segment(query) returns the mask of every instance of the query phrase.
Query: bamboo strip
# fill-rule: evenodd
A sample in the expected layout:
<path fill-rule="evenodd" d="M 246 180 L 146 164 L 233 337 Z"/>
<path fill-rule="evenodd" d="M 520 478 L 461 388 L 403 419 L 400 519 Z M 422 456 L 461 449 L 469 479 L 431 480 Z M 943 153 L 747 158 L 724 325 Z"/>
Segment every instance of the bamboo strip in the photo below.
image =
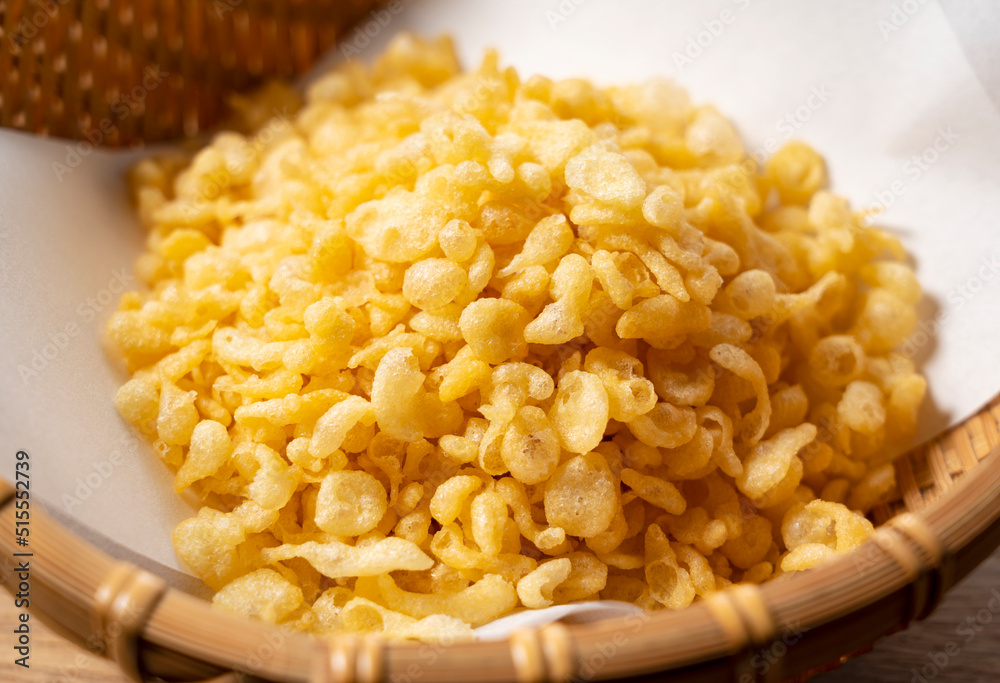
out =
<path fill-rule="evenodd" d="M 83 58 L 80 54 L 84 51 L 81 44 L 83 29 L 81 20 L 82 0 L 71 0 L 60 12 L 61 16 L 65 13 L 67 37 L 66 46 L 66 66 L 62 79 L 64 106 L 62 120 L 58 126 L 54 126 L 53 134 L 68 137 L 74 136 L 79 127 L 79 122 L 83 111 L 82 106 L 81 78 Z"/>
<path fill-rule="evenodd" d="M 44 40 L 42 53 L 38 56 L 41 62 L 40 73 L 39 94 L 41 99 L 38 125 L 44 132 L 48 133 L 56 126 L 59 119 L 62 115 L 63 103 L 58 93 L 57 81 L 60 77 L 60 64 L 64 62 L 64 48 L 65 28 L 60 25 L 62 17 L 60 12 L 55 12 L 44 28 Z"/>
<path fill-rule="evenodd" d="M 2 20 L 4 49 L 0 49 L 0 77 L 3 81 L 0 97 L 0 125 L 7 127 L 14 126 L 13 119 L 15 112 L 19 111 L 20 88 L 18 86 L 18 71 L 13 67 L 16 63 L 15 56 L 19 56 L 21 52 L 20 45 L 22 40 L 18 22 L 23 13 L 24 0 L 6 0 L 6 10 Z"/>

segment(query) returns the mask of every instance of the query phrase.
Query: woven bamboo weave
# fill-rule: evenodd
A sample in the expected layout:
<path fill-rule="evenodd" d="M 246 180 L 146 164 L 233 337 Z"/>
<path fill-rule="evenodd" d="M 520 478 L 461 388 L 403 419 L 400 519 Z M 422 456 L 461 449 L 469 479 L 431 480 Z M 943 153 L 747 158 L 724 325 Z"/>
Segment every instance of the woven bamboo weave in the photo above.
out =
<path fill-rule="evenodd" d="M 355 21 L 377 3 L 373 0 L 0 0 L 0 125 L 43 134 L 79 139 L 108 146 L 134 145 L 194 135 L 217 122 L 223 114 L 226 96 L 272 78 L 290 78 L 303 72 Z"/>

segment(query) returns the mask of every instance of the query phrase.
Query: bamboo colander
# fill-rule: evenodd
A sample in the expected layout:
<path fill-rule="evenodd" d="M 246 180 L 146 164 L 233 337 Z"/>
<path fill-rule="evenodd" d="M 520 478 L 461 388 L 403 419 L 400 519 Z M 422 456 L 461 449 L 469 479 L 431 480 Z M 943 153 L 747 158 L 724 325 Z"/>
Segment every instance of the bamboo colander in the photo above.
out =
<path fill-rule="evenodd" d="M 212 609 L 208 603 L 166 586 L 162 579 L 94 549 L 36 510 L 32 512 L 31 607 L 65 634 L 113 658 L 137 680 L 199 681 L 218 678 L 218 683 L 245 679 L 295 683 L 519 681 L 524 682 L 657 678 L 668 671 L 676 681 L 782 681 L 832 666 L 882 637 L 930 614 L 947 590 L 973 570 L 1000 542 L 1000 397 L 974 416 L 896 462 L 902 497 L 880 512 L 887 519 L 867 543 L 853 553 L 782 582 L 737 586 L 687 608 L 576 625 L 557 624 L 517 632 L 505 640 L 440 646 L 401 644 L 348 636 L 319 639 L 236 618 Z M 0 481 L 0 554 L 4 559 L 3 582 L 13 590 L 18 580 L 9 561 L 15 551 L 14 488 Z"/>
<path fill-rule="evenodd" d="M 877 639 L 929 615 L 947 590 L 971 571 L 1000 544 L 1000 398 L 976 415 L 896 461 L 901 497 L 873 513 L 879 527 L 872 540 L 853 553 L 783 582 L 725 590 L 684 610 L 519 631 L 505 640 L 438 646 L 403 644 L 346 636 L 321 639 L 239 619 L 211 609 L 207 603 L 170 588 L 160 578 L 92 548 L 35 508 L 32 515 L 31 608 L 64 634 L 110 656 L 136 680 L 203 681 L 261 680 L 294 683 L 513 681 L 525 682 L 657 678 L 668 672 L 678 681 L 778 681 L 809 675 L 871 645 Z M 376 2 L 369 0 L 81 0 L 0 0 L 0 125 L 79 139 L 93 137 L 103 121 L 113 121 L 100 144 L 128 145 L 192 135 L 220 119 L 226 94 L 267 78 L 299 74 Z M 0 549 L 3 584 L 16 592 L 14 487 L 0 481 Z M 164 74 L 154 88 L 142 84 L 148 73 Z"/>

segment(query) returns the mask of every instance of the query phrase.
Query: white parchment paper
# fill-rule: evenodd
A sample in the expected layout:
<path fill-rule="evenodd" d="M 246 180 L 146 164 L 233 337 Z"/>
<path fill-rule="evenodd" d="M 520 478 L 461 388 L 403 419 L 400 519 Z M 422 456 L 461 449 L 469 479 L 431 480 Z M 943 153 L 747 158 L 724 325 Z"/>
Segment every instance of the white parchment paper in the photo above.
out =
<path fill-rule="evenodd" d="M 355 56 L 370 60 L 398 30 L 453 34 L 466 66 L 474 66 L 487 46 L 499 47 L 504 63 L 552 77 L 585 76 L 607 85 L 664 76 L 680 81 L 698 102 L 712 102 L 738 125 L 750 150 L 765 152 L 796 136 L 811 143 L 827 158 L 834 189 L 859 207 L 881 205 L 885 211 L 880 223 L 895 230 L 913 256 L 925 292 L 920 327 L 905 350 L 921 363 L 931 387 L 918 438 L 923 440 L 975 411 L 1000 390 L 1000 366 L 994 346 L 1000 338 L 1000 124 L 997 61 L 989 26 L 1000 24 L 1000 11 L 979 3 L 841 1 L 836 3 L 750 0 L 714 0 L 696 3 L 658 0 L 410 0 L 398 11 L 371 17 L 344 43 Z M 0 476 L 11 478 L 17 449 L 31 453 L 32 495 L 113 553 L 142 561 L 182 585 L 170 539 L 171 529 L 193 509 L 173 492 L 169 473 L 117 415 L 111 400 L 125 374 L 103 352 L 99 332 L 123 287 L 136 287 L 131 268 L 144 237 L 125 200 L 122 173 L 136 155 L 81 149 L 2 130 L 0 152 Z M 532 619 L 559 618 L 560 612 L 546 612 Z M 336 49 L 327 62 L 343 58 Z"/>

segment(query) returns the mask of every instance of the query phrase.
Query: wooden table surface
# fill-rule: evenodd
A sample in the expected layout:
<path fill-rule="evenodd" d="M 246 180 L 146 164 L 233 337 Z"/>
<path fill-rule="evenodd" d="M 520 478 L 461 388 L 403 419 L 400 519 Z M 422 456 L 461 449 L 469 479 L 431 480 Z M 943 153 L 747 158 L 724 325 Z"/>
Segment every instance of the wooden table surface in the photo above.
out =
<path fill-rule="evenodd" d="M 995 596 L 994 609 L 1000 604 L 1000 550 L 950 592 L 934 614 L 927 620 L 877 643 L 872 652 L 849 662 L 841 668 L 814 678 L 812 683 L 924 683 L 990 681 L 1000 681 L 1000 611 L 990 612 L 988 605 Z M 40 623 L 38 619 L 32 619 L 31 670 L 26 670 L 13 664 L 11 626 L 17 618 L 12 597 L 0 590 L 0 622 L 3 626 L 0 644 L 0 681 L 35 683 L 127 683 L 127 679 L 118 672 L 114 664 L 68 642 Z M 978 631 L 967 623 L 967 619 L 975 620 L 979 618 Z"/>

